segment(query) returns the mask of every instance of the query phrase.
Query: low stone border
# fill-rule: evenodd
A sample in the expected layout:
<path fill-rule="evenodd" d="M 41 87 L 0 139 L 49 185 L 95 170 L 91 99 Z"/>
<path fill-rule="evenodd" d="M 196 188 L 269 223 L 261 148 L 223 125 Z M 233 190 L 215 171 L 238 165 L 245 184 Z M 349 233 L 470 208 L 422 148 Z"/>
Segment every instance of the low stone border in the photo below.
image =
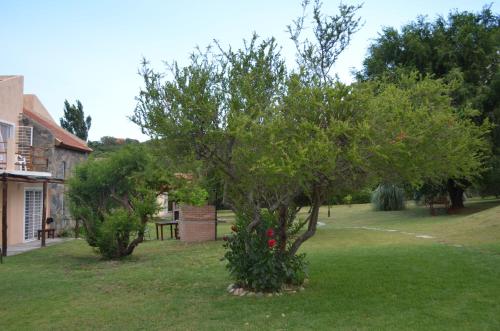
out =
<path fill-rule="evenodd" d="M 281 291 L 277 292 L 256 292 L 249 290 L 245 289 L 234 284 L 230 284 L 227 288 L 228 293 L 232 295 L 241 297 L 245 296 L 252 297 L 252 296 L 257 297 L 266 297 L 281 296 L 284 294 L 294 294 L 298 292 L 302 292 L 306 290 L 304 286 L 297 287 L 285 286 Z"/>

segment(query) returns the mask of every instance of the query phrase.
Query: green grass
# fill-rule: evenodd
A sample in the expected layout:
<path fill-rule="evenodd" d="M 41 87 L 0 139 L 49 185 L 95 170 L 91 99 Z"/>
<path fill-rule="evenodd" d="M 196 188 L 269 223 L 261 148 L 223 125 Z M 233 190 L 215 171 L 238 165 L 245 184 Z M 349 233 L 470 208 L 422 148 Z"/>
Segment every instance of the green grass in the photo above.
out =
<path fill-rule="evenodd" d="M 500 201 L 470 201 L 464 214 L 431 217 L 425 208 L 412 206 L 401 212 L 374 212 L 369 205 L 337 206 L 332 209 L 332 218 L 326 217 L 326 208 L 321 209 L 320 221 L 326 224 L 319 228 L 317 235 L 302 247 L 309 259 L 310 280 L 304 292 L 276 297 L 232 297 L 224 291 L 230 281 L 220 258 L 224 254 L 220 242 L 187 245 L 175 240 L 158 241 L 152 240 L 141 244 L 132 257 L 119 262 L 101 261 L 82 239 L 7 258 L 0 268 L 0 330 L 260 330 L 500 330 Z M 229 222 L 219 226 L 219 234 L 229 233 L 231 213 L 220 213 Z M 433 238 L 418 238 L 417 235 L 427 235 Z"/>

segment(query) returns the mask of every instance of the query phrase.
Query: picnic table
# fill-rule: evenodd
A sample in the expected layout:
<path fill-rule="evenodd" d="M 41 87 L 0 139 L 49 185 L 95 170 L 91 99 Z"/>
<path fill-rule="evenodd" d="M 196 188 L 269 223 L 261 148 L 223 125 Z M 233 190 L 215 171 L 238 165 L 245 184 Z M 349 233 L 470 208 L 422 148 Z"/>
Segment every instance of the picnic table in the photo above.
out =
<path fill-rule="evenodd" d="M 426 199 L 425 198 L 425 202 L 428 206 L 429 205 L 431 215 L 436 217 L 436 205 L 443 205 L 443 206 L 447 213 L 449 212 L 450 203 L 448 197 L 443 195 L 435 197 L 430 197 Z"/>
<path fill-rule="evenodd" d="M 157 221 L 155 222 L 156 228 L 156 232 L 157 240 L 159 240 L 161 234 L 161 240 L 164 240 L 163 231 L 163 227 L 166 225 L 170 226 L 170 232 L 171 238 L 174 238 L 174 233 L 175 235 L 175 239 L 180 239 L 179 235 L 178 226 L 178 222 L 176 221 L 162 220 L 164 221 Z"/>

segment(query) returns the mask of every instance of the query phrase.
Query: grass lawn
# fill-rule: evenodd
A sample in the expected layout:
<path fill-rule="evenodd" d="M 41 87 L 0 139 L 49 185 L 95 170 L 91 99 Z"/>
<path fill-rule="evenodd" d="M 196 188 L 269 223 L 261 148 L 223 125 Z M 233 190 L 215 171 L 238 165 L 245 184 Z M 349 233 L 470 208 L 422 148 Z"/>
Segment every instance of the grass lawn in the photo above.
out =
<path fill-rule="evenodd" d="M 310 262 L 310 280 L 304 292 L 276 297 L 233 297 L 224 291 L 230 282 L 221 259 L 223 252 L 220 241 L 189 245 L 173 240 L 160 241 L 150 240 L 140 245 L 132 257 L 118 262 L 102 261 L 81 239 L 8 258 L 0 268 L 0 330 L 241 330 L 485 330 L 500 330 L 500 200 L 470 201 L 467 209 L 463 214 L 431 217 L 425 208 L 412 206 L 401 212 L 373 212 L 369 205 L 338 206 L 332 208 L 332 218 L 326 217 L 326 207 L 322 209 L 320 219 L 325 225 L 320 227 L 316 236 L 302 246 Z M 219 235 L 229 232 L 229 222 L 219 227 Z M 220 213 L 223 218 L 231 220 L 231 213 Z"/>

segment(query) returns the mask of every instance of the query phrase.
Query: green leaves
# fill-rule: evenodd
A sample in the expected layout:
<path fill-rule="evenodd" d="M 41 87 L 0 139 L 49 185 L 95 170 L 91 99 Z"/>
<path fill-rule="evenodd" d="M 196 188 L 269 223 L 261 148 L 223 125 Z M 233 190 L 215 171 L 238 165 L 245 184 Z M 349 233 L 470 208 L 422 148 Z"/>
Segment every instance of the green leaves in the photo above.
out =
<path fill-rule="evenodd" d="M 247 232 L 246 227 L 248 221 L 238 216 L 237 223 L 234 227 L 233 233 L 225 238 L 226 241 L 224 245 L 227 250 L 224 256 L 227 262 L 227 268 L 234 279 L 236 284 L 242 287 L 256 291 L 260 291 L 273 292 L 282 290 L 283 284 L 294 285 L 301 285 L 307 275 L 306 267 L 307 265 L 304 260 L 304 255 L 291 256 L 287 254 L 283 254 L 273 242 L 276 242 L 274 229 L 278 226 L 276 219 L 268 213 L 263 213 L 263 223 L 258 226 L 255 232 Z"/>
<path fill-rule="evenodd" d="M 485 138 L 488 134 L 490 127 L 486 121 L 482 126 L 477 126 L 469 120 L 462 118 L 452 110 L 448 87 L 441 81 L 409 75 L 401 78 L 402 84 L 391 83 L 381 79 L 359 84 L 357 91 L 366 109 L 372 147 L 367 146 L 372 153 L 370 172 L 379 176 L 379 180 L 392 183 L 400 183 L 407 182 L 417 186 L 425 181 L 440 182 L 447 178 L 461 176 L 472 178 L 478 175 L 484 162 L 488 155 L 488 144 Z"/>
<path fill-rule="evenodd" d="M 431 88 L 421 85 L 419 94 L 412 92 L 416 99 L 411 102 L 418 107 L 447 107 L 450 103 L 447 98 L 451 97 L 453 109 L 462 119 L 470 119 L 480 126 L 484 124 L 483 128 L 478 129 L 476 138 L 471 138 L 477 143 L 478 139 L 483 139 L 485 127 L 490 127 L 488 121 L 492 121 L 496 125 L 490 128 L 489 138 L 493 143 L 492 154 L 498 158 L 500 142 L 500 124 L 498 91 L 500 87 L 499 55 L 500 35 L 500 16 L 491 10 L 490 4 L 477 13 L 452 11 L 445 17 L 439 17 L 433 21 L 421 17 L 397 30 L 393 28 L 385 28 L 369 49 L 369 53 L 364 62 L 364 70 L 358 76 L 363 80 L 383 77 L 391 79 L 402 88 L 405 82 L 400 79 L 402 71 L 408 72 L 417 71 L 420 75 L 443 79 L 448 83 L 447 92 L 441 88 L 442 96 L 434 94 Z M 460 148 L 464 145 L 452 143 L 458 137 L 450 136 L 448 146 L 453 154 L 464 158 L 463 153 L 469 153 L 468 160 L 476 160 L 484 153 L 482 144 L 475 150 L 471 148 Z M 500 187 L 500 182 L 490 175 L 500 171 L 496 162 L 491 162 L 492 170 L 482 181 L 481 187 Z M 474 129 L 465 128 L 467 136 Z M 431 79 L 426 84 L 435 84 Z M 439 105 L 438 98 L 443 99 Z M 429 96 L 435 99 L 430 100 Z"/>
<path fill-rule="evenodd" d="M 131 254 L 143 237 L 145 224 L 158 210 L 156 199 L 159 192 L 168 185 L 168 178 L 158 169 L 150 154 L 140 145 L 132 145 L 110 154 L 105 158 L 95 160 L 91 159 L 80 165 L 69 181 L 68 195 L 73 216 L 83 221 L 87 240 L 90 245 L 98 248 L 100 253 L 107 258 L 117 258 Z"/>
<path fill-rule="evenodd" d="M 173 201 L 177 201 L 185 204 L 197 206 L 205 205 L 207 200 L 208 195 L 207 191 L 196 184 L 191 182 L 186 182 L 178 188 L 173 190 L 169 192 L 169 196 Z"/>
<path fill-rule="evenodd" d="M 61 127 L 85 141 L 86 141 L 88 136 L 88 132 L 91 126 L 91 116 L 84 117 L 83 106 L 81 102 L 77 100 L 75 105 L 70 104 L 66 99 L 64 102 L 64 116 L 60 120 Z"/>
<path fill-rule="evenodd" d="M 359 7 L 341 6 L 339 16 L 322 16 L 318 0 L 313 9 L 315 42 L 301 42 L 299 38 L 304 16 L 289 30 L 299 46 L 299 66 L 296 71 L 287 71 L 274 38 L 259 40 L 255 35 L 239 50 L 218 48 L 195 53 L 186 67 L 180 68 L 174 62 L 166 79 L 146 64 L 141 71 L 145 84 L 137 99 L 138 104 L 132 119 L 161 144 L 169 160 L 188 168 L 194 163 L 207 173 L 213 171 L 221 175 L 224 185 L 224 200 L 240 217 L 242 230 L 230 244 L 227 257 L 231 259 L 230 270 L 238 280 L 253 288 L 261 287 L 256 282 L 266 278 L 267 269 L 272 278 L 282 261 L 277 261 L 258 235 L 265 218 L 264 209 L 277 221 L 276 230 L 279 235 L 279 251 L 285 259 L 293 259 L 302 243 L 315 234 L 320 204 L 336 194 L 344 195 L 380 182 L 409 182 L 417 187 L 425 181 L 438 182 L 450 176 L 472 177 L 480 170 L 487 151 L 484 135 L 489 131 L 488 125 L 477 127 L 464 116 L 457 116 L 452 110 L 450 91 L 456 91 L 444 82 L 407 71 L 402 73 L 397 70 L 377 80 L 348 86 L 329 78 L 328 72 L 336 57 L 345 47 L 360 21 L 354 16 Z M 313 207 L 307 219 L 299 223 L 295 219 L 300 207 L 309 204 Z M 266 285 L 274 288 L 273 278 Z"/>

